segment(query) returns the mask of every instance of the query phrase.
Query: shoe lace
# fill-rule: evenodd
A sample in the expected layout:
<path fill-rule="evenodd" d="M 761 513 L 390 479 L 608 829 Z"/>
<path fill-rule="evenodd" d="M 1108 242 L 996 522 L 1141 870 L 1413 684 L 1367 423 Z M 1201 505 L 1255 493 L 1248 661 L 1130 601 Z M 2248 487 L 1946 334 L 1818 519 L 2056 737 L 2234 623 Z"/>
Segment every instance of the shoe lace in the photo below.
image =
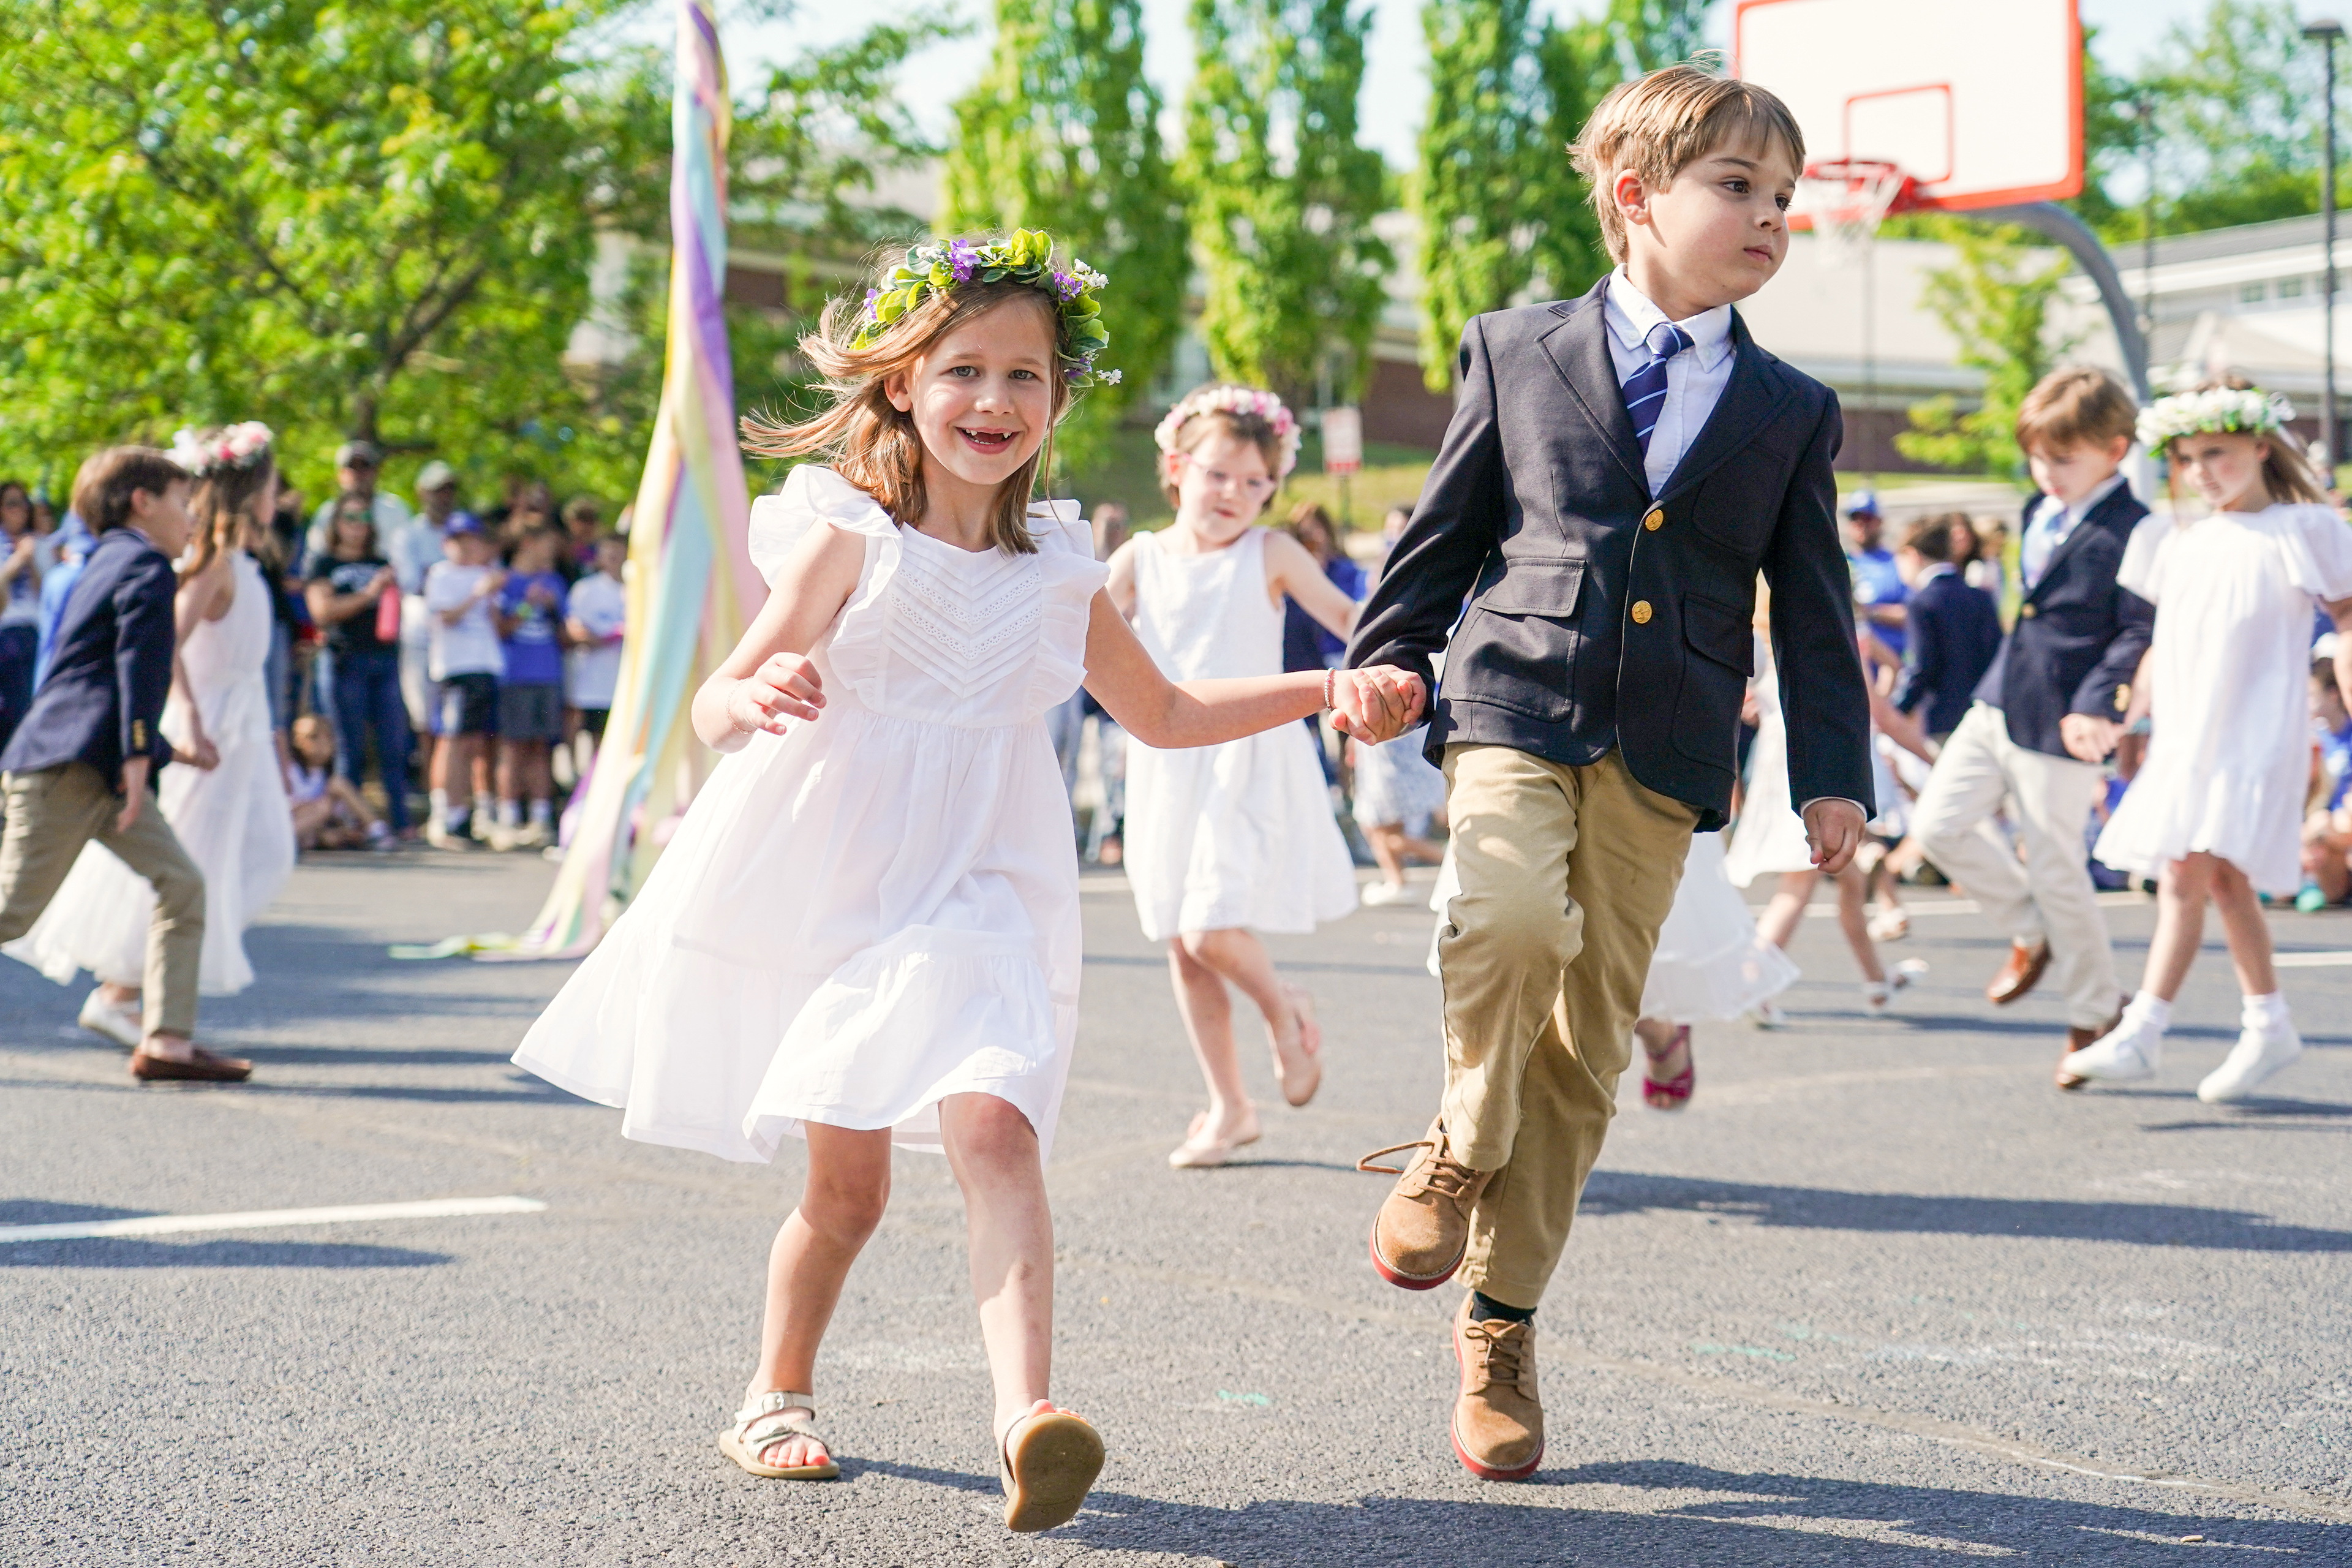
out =
<path fill-rule="evenodd" d="M 1408 1150 L 1431 1150 L 1431 1159 L 1416 1172 L 1420 1187 L 1455 1199 L 1464 1198 L 1482 1173 L 1449 1158 L 1433 1141 L 1424 1138 L 1367 1153 L 1357 1162 L 1356 1168 L 1360 1172 L 1394 1176 L 1405 1175 L 1407 1167 L 1387 1166 L 1372 1163 L 1383 1157 Z"/>
<path fill-rule="evenodd" d="M 1518 1385 L 1522 1383 L 1528 1343 L 1524 1334 L 1509 1332 L 1518 1325 L 1508 1323 L 1498 1328 L 1475 1320 L 1464 1328 L 1464 1338 L 1475 1348 L 1478 1378 L 1482 1384 Z"/>

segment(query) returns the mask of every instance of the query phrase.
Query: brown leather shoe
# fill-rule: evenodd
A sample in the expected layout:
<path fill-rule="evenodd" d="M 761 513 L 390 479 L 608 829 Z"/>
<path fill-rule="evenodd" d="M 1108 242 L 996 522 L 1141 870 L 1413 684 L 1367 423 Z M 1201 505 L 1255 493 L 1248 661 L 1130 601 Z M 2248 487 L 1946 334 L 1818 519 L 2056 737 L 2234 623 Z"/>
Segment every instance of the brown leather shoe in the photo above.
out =
<path fill-rule="evenodd" d="M 1544 1445 L 1542 1412 L 1538 1394 L 1533 1323 L 1499 1320 L 1472 1321 L 1472 1299 L 1466 1295 L 1454 1324 L 1454 1342 L 1462 1381 L 1450 1427 L 1454 1451 L 1465 1468 L 1480 1479 L 1503 1481 L 1523 1479 L 1533 1474 L 1541 1461 Z"/>
<path fill-rule="evenodd" d="M 1425 1139 L 1373 1152 L 1358 1162 L 1358 1170 L 1399 1176 L 1398 1183 L 1378 1210 L 1369 1248 L 1376 1270 L 1391 1284 L 1415 1290 L 1436 1288 L 1454 1276 L 1466 1250 L 1471 1210 L 1493 1174 L 1474 1170 L 1446 1156 L 1442 1120 L 1433 1121 Z M 1409 1149 L 1418 1152 L 1402 1170 L 1372 1163 L 1382 1156 Z"/>
<path fill-rule="evenodd" d="M 2065 1052 L 2056 1068 L 2054 1079 L 2056 1086 L 2063 1090 L 2076 1090 L 2091 1080 L 2069 1072 L 2065 1062 L 2074 1054 L 2085 1048 L 2118 1026 L 2123 1016 L 2119 1008 L 2116 1015 L 2102 1025 L 2095 1027 L 2069 1026 Z"/>
<path fill-rule="evenodd" d="M 2051 952 L 2047 942 L 2031 945 L 2013 940 L 2011 950 L 2002 968 L 1988 984 L 1985 993 L 1987 999 L 1997 1005 L 2006 1005 L 2015 1002 L 2032 991 L 2045 972 L 2051 961 Z"/>
<path fill-rule="evenodd" d="M 252 1069 L 250 1061 L 217 1055 L 201 1047 L 194 1047 L 194 1058 L 185 1061 L 149 1055 L 143 1049 L 133 1053 L 129 1064 L 130 1074 L 142 1082 L 171 1080 L 235 1082 L 248 1079 Z"/>

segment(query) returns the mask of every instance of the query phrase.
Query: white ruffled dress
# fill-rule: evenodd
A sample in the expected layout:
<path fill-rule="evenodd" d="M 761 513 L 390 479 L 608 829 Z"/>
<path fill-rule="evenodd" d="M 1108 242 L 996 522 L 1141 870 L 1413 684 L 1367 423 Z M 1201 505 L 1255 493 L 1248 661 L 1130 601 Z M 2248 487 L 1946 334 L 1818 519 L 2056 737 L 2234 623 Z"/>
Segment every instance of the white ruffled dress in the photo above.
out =
<path fill-rule="evenodd" d="M 2352 597 L 2352 529 L 2325 506 L 2282 503 L 2257 513 L 2218 513 L 2181 524 L 2153 516 L 2138 526 L 2126 548 L 2117 581 L 2157 605 L 2150 661 L 2152 736 L 2147 756 L 2095 844 L 2095 858 L 2112 868 L 2150 875 L 2191 852 L 2210 852 L 2239 868 L 2262 892 L 2291 893 L 2300 881 L 2300 833 L 2310 764 L 2308 679 L 2315 601 Z"/>
<path fill-rule="evenodd" d="M 938 1152 L 940 1100 L 953 1093 L 992 1093 L 1021 1110 L 1049 1152 L 1074 1042 L 1082 957 L 1077 872 L 1069 805 L 1044 717 L 1080 685 L 1091 603 L 1107 578 L 1074 503 L 1032 510 L 1035 554 L 962 551 L 895 522 L 872 499 L 827 468 L 806 465 L 752 509 L 751 552 L 771 582 L 793 542 L 811 525 L 861 535 L 866 555 L 857 588 L 812 651 L 828 701 L 820 717 L 752 740 L 717 766 L 636 898 L 535 1024 L 513 1059 L 581 1097 L 625 1109 L 625 1137 L 762 1163 L 807 1123 L 891 1131 L 899 1145 Z"/>

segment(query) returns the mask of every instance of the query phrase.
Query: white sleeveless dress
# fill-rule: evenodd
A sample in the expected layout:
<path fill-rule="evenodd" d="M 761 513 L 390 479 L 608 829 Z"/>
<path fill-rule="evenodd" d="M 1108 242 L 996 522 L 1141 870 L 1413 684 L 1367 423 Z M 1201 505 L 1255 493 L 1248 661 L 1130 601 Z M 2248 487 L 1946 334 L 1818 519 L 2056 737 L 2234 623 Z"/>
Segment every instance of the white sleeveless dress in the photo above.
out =
<path fill-rule="evenodd" d="M 220 763 L 210 771 L 177 762 L 161 770 L 155 803 L 205 879 L 205 923 L 199 970 L 199 991 L 205 995 L 234 995 L 254 981 L 242 933 L 279 892 L 295 862 L 296 846 L 271 724 L 264 670 L 274 625 L 267 584 L 257 563 L 239 551 L 234 555 L 235 595 L 227 614 L 192 631 L 181 651 L 183 668 Z M 102 846 L 92 842 L 85 847 L 46 911 L 26 934 L 1 950 L 64 984 L 85 968 L 104 983 L 141 985 L 154 896 L 149 884 Z M 184 694 L 175 687 L 161 722 L 166 737 L 184 747 L 192 740 Z"/>
<path fill-rule="evenodd" d="M 1129 742 L 1125 865 L 1145 936 L 1158 942 L 1189 931 L 1241 928 L 1299 934 L 1352 911 L 1359 903 L 1352 861 L 1336 820 L 1321 769 L 1302 725 L 1286 723 L 1255 735 L 1209 747 L 1162 751 Z M 1202 555 L 1164 551 L 1157 533 L 1139 534 L 1134 541 L 1137 606 L 1133 625 L 1145 648 L 1169 679 L 1179 680 L 1280 675 L 1283 611 L 1266 589 L 1264 529 L 1252 527 L 1229 547 Z"/>
<path fill-rule="evenodd" d="M 896 1143 L 938 1152 L 940 1100 L 962 1091 L 993 1094 L 1021 1110 L 1049 1152 L 1075 1037 L 1081 962 L 1077 869 L 1069 806 L 1044 716 L 1080 685 L 1091 602 L 1108 577 L 1073 503 L 1031 511 L 1035 554 L 962 551 L 899 524 L 829 468 L 794 468 L 781 497 L 761 498 L 751 510 L 751 558 L 770 582 L 801 532 L 824 525 L 864 539 L 859 585 L 811 653 L 828 700 L 819 718 L 756 736 L 715 768 L 635 899 L 529 1032 L 514 1061 L 576 1095 L 623 1109 L 625 1137 L 762 1163 L 808 1123 L 892 1131 Z"/>

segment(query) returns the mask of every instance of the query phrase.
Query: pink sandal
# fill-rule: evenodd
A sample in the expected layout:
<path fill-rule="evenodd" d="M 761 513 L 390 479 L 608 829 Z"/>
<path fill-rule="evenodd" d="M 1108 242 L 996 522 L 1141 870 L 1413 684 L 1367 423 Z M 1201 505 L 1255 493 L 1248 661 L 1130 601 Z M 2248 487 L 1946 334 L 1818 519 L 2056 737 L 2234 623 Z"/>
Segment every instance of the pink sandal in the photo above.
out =
<path fill-rule="evenodd" d="M 1646 1041 L 1643 1042 L 1644 1055 L 1653 1069 L 1678 1046 L 1683 1049 L 1686 1062 L 1683 1071 L 1662 1082 L 1645 1073 L 1643 1085 L 1644 1101 L 1653 1109 L 1670 1111 L 1684 1109 L 1691 1099 L 1695 1087 L 1695 1057 L 1690 1048 L 1690 1027 L 1679 1025 L 1665 1051 L 1651 1053 Z"/>

